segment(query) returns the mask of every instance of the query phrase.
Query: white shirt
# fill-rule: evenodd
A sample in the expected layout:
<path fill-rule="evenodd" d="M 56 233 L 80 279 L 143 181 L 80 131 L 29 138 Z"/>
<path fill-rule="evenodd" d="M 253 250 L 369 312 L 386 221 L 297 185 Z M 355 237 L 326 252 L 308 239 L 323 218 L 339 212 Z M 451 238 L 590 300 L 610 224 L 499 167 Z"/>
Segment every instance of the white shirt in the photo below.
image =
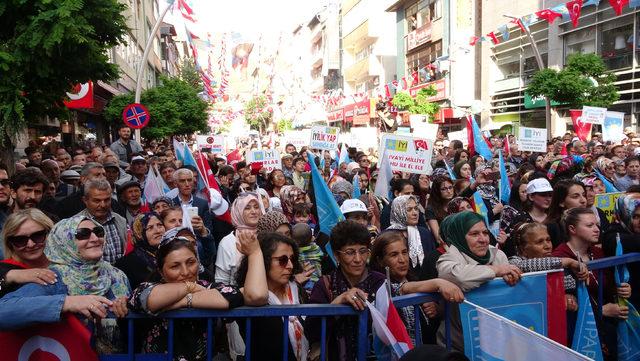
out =
<path fill-rule="evenodd" d="M 216 262 L 215 263 L 216 268 L 215 275 L 215 281 L 224 283 L 226 285 L 236 285 L 236 275 L 238 267 L 243 256 L 237 249 L 236 244 L 237 241 L 234 232 L 232 232 L 223 238 L 218 246 Z"/>

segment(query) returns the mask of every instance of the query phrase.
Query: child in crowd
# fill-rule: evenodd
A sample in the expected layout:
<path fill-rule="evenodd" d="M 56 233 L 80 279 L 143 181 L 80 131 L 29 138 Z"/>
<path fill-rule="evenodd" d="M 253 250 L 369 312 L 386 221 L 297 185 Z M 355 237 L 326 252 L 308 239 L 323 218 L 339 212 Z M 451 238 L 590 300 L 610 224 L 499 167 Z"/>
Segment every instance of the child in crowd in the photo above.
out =
<path fill-rule="evenodd" d="M 311 213 L 310 206 L 307 204 L 298 203 L 293 205 L 294 224 L 304 223 L 308 225 L 312 229 L 312 233 L 316 228 L 316 224 L 312 222 L 310 215 Z"/>
<path fill-rule="evenodd" d="M 305 271 L 308 267 L 308 265 L 312 266 L 314 270 L 310 277 L 309 281 L 304 286 L 305 290 L 310 293 L 314 286 L 321 276 L 321 262 L 324 254 L 319 246 L 315 243 L 312 230 L 308 224 L 304 223 L 299 223 L 292 226 L 291 236 L 299 246 L 299 261 Z"/>

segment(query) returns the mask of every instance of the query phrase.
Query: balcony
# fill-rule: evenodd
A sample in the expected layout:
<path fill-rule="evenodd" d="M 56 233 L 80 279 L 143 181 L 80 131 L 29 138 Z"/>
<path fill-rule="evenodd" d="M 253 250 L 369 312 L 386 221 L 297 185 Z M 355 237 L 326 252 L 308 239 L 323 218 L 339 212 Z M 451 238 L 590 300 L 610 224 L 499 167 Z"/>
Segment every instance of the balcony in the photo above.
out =
<path fill-rule="evenodd" d="M 368 55 L 362 59 L 346 67 L 344 73 L 345 80 L 349 82 L 357 82 L 360 80 L 370 76 L 382 76 L 384 72 L 382 66 L 379 61 L 375 55 Z"/>
<path fill-rule="evenodd" d="M 343 16 L 342 21 L 342 33 L 347 36 L 359 27 L 369 19 L 374 17 L 375 12 L 379 6 L 375 1 L 369 0 L 361 0 L 356 4 Z"/>

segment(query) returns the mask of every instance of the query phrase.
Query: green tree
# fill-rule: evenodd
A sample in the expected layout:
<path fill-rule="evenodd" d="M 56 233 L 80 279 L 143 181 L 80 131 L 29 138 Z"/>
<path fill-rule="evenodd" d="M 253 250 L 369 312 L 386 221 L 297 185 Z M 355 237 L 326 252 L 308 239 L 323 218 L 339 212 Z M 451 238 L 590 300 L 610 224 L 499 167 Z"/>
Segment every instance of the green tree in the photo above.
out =
<path fill-rule="evenodd" d="M 204 132 L 209 132 L 208 124 L 207 103 L 198 97 L 198 91 L 185 81 L 177 78 L 171 78 L 161 77 L 161 84 L 157 87 L 144 91 L 141 96 L 141 103 L 147 107 L 151 117 L 149 125 L 142 129 L 141 133 L 145 138 L 154 139 L 168 138 L 174 135 L 180 135 L 191 134 L 197 131 Z M 133 102 L 135 95 L 131 93 L 114 97 L 103 112 L 106 120 L 113 124 L 120 124 L 122 120 L 122 112 L 125 106 Z"/>
<path fill-rule="evenodd" d="M 580 108 L 585 105 L 589 106 L 608 107 L 619 99 L 617 87 L 613 84 L 616 79 L 614 74 L 608 72 L 606 66 L 600 57 L 595 54 L 583 54 L 577 53 L 570 55 L 567 59 L 567 63 L 563 70 L 547 69 L 540 70 L 534 75 L 527 89 L 527 93 L 533 97 L 544 96 L 550 100 L 576 108 Z"/>
<path fill-rule="evenodd" d="M 31 122 L 45 115 L 62 117 L 67 114 L 62 101 L 73 85 L 91 80 L 110 81 L 119 77 L 117 66 L 109 63 L 108 50 L 122 42 L 127 29 L 126 22 L 122 14 L 126 7 L 115 0 L 67 0 L 63 1 L 41 0 L 1 0 L 0 5 L 0 78 L 0 140 L 5 161 L 13 160 L 13 145 L 10 137 L 17 135 Z"/>
<path fill-rule="evenodd" d="M 402 92 L 395 95 L 393 99 L 392 104 L 400 110 L 407 111 L 412 114 L 422 114 L 427 115 L 431 118 L 438 112 L 440 108 L 439 104 L 428 100 L 431 97 L 437 95 L 437 90 L 432 86 L 420 89 L 414 98 L 407 93 Z"/>
<path fill-rule="evenodd" d="M 277 129 L 279 133 L 283 133 L 285 131 L 292 130 L 293 128 L 293 124 L 292 120 L 286 119 L 282 119 L 278 122 L 277 127 Z"/>
<path fill-rule="evenodd" d="M 257 96 L 249 100 L 245 105 L 244 112 L 244 116 L 251 129 L 262 131 L 262 129 L 266 129 L 268 125 L 272 118 L 272 112 L 269 111 L 268 101 L 265 96 Z"/>
<path fill-rule="evenodd" d="M 184 58 L 181 64 L 180 71 L 180 78 L 189 84 L 193 87 L 199 92 L 203 91 L 203 86 L 202 81 L 196 69 L 194 62 L 192 58 Z"/>

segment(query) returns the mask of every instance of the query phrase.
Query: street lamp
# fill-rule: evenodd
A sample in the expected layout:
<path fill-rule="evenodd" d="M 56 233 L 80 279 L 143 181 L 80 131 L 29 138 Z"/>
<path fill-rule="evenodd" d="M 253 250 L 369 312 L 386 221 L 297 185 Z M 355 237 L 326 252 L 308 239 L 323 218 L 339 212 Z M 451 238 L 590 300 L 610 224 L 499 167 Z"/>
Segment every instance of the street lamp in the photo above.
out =
<path fill-rule="evenodd" d="M 523 25 L 520 29 L 523 29 L 529 40 L 538 66 L 539 70 L 545 69 L 545 66 L 539 51 L 536 43 L 528 27 Z M 551 127 L 551 109 L 550 100 L 545 96 L 545 109 L 546 127 L 548 130 L 548 140 L 550 140 L 552 136 Z M 519 20 L 519 18 L 511 15 L 503 14 L 504 17 L 509 18 L 515 20 Z"/>

